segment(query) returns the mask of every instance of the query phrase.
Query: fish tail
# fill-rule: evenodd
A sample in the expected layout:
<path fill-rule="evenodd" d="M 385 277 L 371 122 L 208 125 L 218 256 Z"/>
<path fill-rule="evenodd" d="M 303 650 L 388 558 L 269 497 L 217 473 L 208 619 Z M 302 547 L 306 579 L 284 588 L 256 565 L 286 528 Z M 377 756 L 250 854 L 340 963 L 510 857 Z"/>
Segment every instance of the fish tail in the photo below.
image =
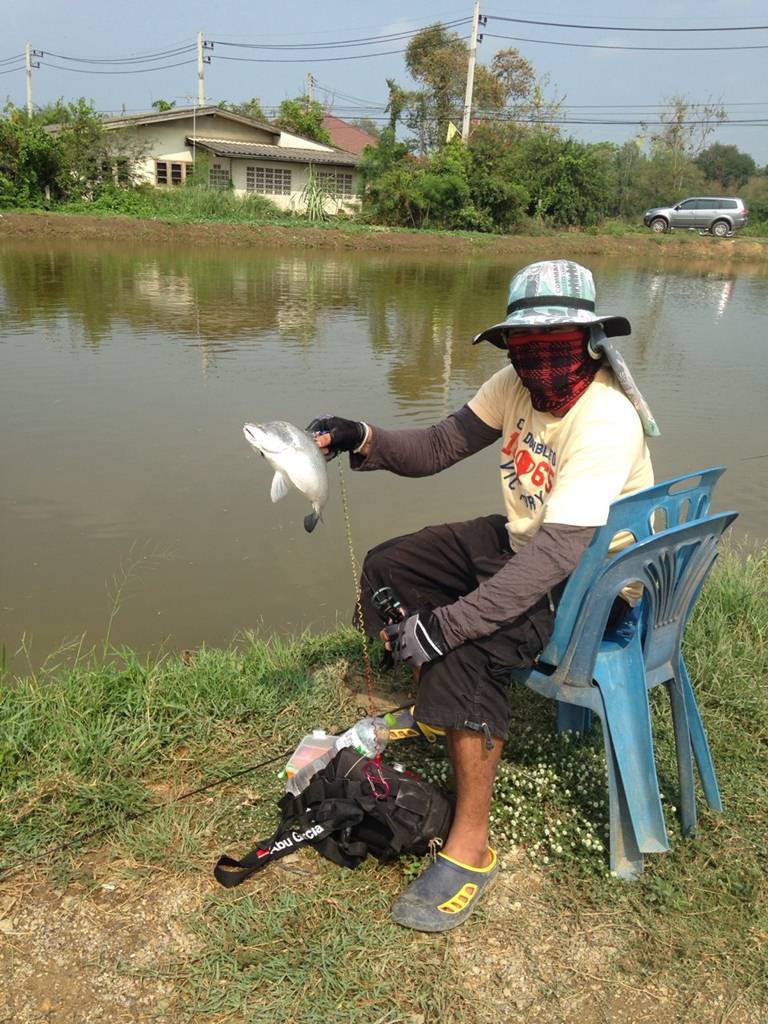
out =
<path fill-rule="evenodd" d="M 321 521 L 321 516 L 319 511 L 314 508 L 311 513 L 304 517 L 303 521 L 305 530 L 310 533 L 314 530 L 318 522 Z"/>

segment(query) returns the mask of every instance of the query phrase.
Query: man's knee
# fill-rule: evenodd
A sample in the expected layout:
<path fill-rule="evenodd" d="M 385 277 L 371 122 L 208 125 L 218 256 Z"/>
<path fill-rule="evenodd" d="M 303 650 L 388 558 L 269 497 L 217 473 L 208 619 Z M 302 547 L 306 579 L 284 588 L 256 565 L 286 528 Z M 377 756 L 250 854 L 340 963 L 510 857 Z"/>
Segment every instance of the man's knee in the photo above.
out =
<path fill-rule="evenodd" d="M 375 589 L 385 583 L 387 576 L 387 570 L 392 568 L 391 552 L 388 558 L 387 552 L 389 545 L 385 543 L 371 549 L 364 558 L 362 567 L 363 583 L 368 585 Z"/>

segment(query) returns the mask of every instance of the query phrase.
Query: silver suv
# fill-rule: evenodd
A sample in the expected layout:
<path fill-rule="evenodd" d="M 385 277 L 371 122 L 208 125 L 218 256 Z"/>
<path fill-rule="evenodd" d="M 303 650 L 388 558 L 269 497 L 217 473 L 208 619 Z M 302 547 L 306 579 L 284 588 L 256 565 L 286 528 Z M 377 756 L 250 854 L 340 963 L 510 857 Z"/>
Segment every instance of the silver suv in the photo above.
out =
<path fill-rule="evenodd" d="M 663 233 L 675 228 L 686 228 L 709 232 L 718 237 L 726 237 L 747 223 L 748 211 L 742 199 L 735 197 L 695 197 L 686 199 L 672 207 L 653 208 L 645 212 L 643 219 L 644 224 L 657 233 Z"/>

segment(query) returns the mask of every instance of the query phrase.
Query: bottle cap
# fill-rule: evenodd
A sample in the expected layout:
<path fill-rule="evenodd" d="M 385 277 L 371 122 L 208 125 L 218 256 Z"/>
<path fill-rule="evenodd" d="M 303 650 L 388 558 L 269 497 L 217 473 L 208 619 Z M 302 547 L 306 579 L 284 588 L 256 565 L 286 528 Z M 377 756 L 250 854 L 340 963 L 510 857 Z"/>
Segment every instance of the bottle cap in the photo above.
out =
<path fill-rule="evenodd" d="M 312 731 L 312 737 L 316 739 L 322 739 L 326 738 L 326 734 L 325 730 L 321 729 L 316 729 Z"/>

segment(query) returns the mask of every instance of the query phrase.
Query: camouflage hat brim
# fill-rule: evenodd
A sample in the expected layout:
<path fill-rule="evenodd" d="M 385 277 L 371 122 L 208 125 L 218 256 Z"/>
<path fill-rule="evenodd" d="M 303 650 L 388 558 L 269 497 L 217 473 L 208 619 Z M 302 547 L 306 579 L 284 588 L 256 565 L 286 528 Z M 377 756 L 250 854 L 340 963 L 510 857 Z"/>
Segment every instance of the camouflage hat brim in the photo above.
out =
<path fill-rule="evenodd" d="M 583 310 L 577 310 L 568 315 L 539 312 L 530 309 L 524 316 L 512 316 L 507 320 L 487 328 L 474 338 L 473 345 L 486 340 L 500 349 L 506 349 L 506 336 L 510 334 L 521 334 L 534 330 L 555 330 L 570 326 L 582 326 L 587 327 L 593 324 L 602 324 L 606 337 L 626 336 L 631 334 L 631 326 L 627 318 L 622 316 L 597 316 Z"/>

